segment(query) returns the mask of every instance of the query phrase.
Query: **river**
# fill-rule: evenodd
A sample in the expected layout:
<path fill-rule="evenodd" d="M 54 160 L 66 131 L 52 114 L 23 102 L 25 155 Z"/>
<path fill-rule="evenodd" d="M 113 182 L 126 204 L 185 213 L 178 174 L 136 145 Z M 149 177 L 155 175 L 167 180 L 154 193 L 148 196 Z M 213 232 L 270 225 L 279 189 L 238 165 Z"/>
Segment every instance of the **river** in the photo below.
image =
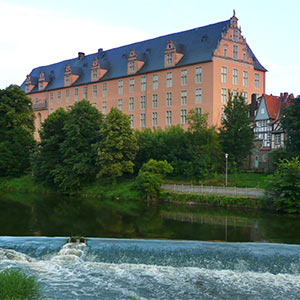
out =
<path fill-rule="evenodd" d="M 170 204 L 163 204 L 149 207 L 143 202 L 104 201 L 93 199 L 64 198 L 53 196 L 8 193 L 0 196 L 0 270 L 19 267 L 26 273 L 35 275 L 42 286 L 46 299 L 61 300 L 103 299 L 146 300 L 162 299 L 166 300 L 225 299 L 300 299 L 300 241 L 299 232 L 300 218 L 295 216 L 278 215 L 267 211 L 229 209 L 195 206 L 177 206 Z M 70 235 L 83 235 L 87 237 L 86 244 L 68 244 L 67 240 Z"/>

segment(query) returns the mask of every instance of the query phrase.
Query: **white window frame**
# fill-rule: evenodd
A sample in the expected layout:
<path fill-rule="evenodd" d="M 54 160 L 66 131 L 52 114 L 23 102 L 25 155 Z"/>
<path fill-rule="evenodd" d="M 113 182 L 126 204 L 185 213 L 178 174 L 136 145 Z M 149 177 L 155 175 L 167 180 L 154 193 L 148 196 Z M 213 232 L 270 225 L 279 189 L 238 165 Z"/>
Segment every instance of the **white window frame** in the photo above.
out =
<path fill-rule="evenodd" d="M 167 110 L 166 113 L 166 125 L 168 126 L 172 125 L 172 111 L 171 110 Z"/>
<path fill-rule="evenodd" d="M 107 96 L 107 83 L 105 82 L 103 83 L 102 84 L 102 96 L 105 97 Z"/>
<path fill-rule="evenodd" d="M 86 86 L 84 87 L 83 88 L 83 99 L 88 100 L 88 87 Z"/>
<path fill-rule="evenodd" d="M 187 110 L 185 109 L 181 109 L 180 112 L 180 124 L 184 125 L 185 124 L 187 123 Z"/>
<path fill-rule="evenodd" d="M 249 74 L 248 71 L 243 71 L 243 86 L 248 87 Z"/>
<path fill-rule="evenodd" d="M 145 128 L 146 126 L 146 114 L 145 113 L 141 113 L 140 116 L 140 126 L 141 128 Z"/>
<path fill-rule="evenodd" d="M 70 100 L 70 91 L 68 88 L 66 91 L 66 102 L 69 102 Z"/>
<path fill-rule="evenodd" d="M 134 78 L 130 78 L 132 79 L 129 79 L 129 92 L 132 93 L 134 92 L 134 88 L 135 82 Z"/>
<path fill-rule="evenodd" d="M 96 99 L 98 96 L 98 86 L 97 85 L 93 85 L 93 99 Z"/>
<path fill-rule="evenodd" d="M 141 79 L 141 92 L 145 92 L 146 90 L 146 76 L 142 76 Z"/>
<path fill-rule="evenodd" d="M 153 90 L 157 90 L 158 88 L 158 74 L 154 74 L 152 77 L 152 84 L 153 82 L 152 88 Z"/>
<path fill-rule="evenodd" d="M 202 104 L 202 88 L 196 88 L 195 91 L 195 104 Z"/>
<path fill-rule="evenodd" d="M 61 91 L 58 91 L 57 94 L 57 103 L 60 104 L 61 104 Z"/>
<path fill-rule="evenodd" d="M 260 74 L 259 73 L 255 73 L 254 76 L 255 76 L 255 80 L 254 85 L 256 89 L 259 89 L 260 87 Z"/>
<path fill-rule="evenodd" d="M 140 108 L 141 110 L 145 110 L 146 108 L 146 96 L 140 96 Z"/>
<path fill-rule="evenodd" d="M 183 90 L 182 92 L 181 90 L 181 105 L 187 105 L 187 90 Z"/>
<path fill-rule="evenodd" d="M 197 84 L 202 83 L 202 68 L 203 67 L 199 66 L 195 68 L 195 83 Z"/>
<path fill-rule="evenodd" d="M 168 107 L 172 107 L 172 92 L 167 92 L 166 95 L 166 106 Z"/>
<path fill-rule="evenodd" d="M 121 111 L 123 111 L 123 99 L 118 99 L 118 101 L 117 108 Z"/>
<path fill-rule="evenodd" d="M 130 128 L 132 128 L 133 130 L 134 126 L 134 115 L 132 114 L 129 115 L 130 124 Z"/>
<path fill-rule="evenodd" d="M 226 83 L 227 81 L 227 68 L 226 66 L 222 66 L 221 69 L 221 81 L 222 83 Z"/>
<path fill-rule="evenodd" d="M 129 111 L 134 111 L 134 97 L 130 97 L 129 100 Z"/>
<path fill-rule="evenodd" d="M 233 59 L 237 60 L 238 58 L 238 45 L 233 45 Z"/>
<path fill-rule="evenodd" d="M 54 103 L 54 95 L 52 91 L 49 96 L 49 105 L 53 105 Z"/>
<path fill-rule="evenodd" d="M 182 71 L 181 69 L 181 86 L 183 86 L 187 85 L 187 69 L 183 69 Z"/>
<path fill-rule="evenodd" d="M 80 89 L 76 88 L 74 90 L 74 100 L 75 102 L 78 101 L 79 95 L 79 90 Z"/>
<path fill-rule="evenodd" d="M 102 101 L 102 109 L 101 110 L 102 114 L 107 114 L 107 101 Z"/>
<path fill-rule="evenodd" d="M 221 102 L 222 104 L 226 104 L 227 102 L 227 89 L 225 88 L 221 88 Z"/>
<path fill-rule="evenodd" d="M 238 69 L 234 68 L 233 71 L 233 82 L 231 82 L 235 85 L 238 85 Z"/>
<path fill-rule="evenodd" d="M 173 74 L 173 72 L 167 72 L 166 75 L 166 87 L 168 88 L 172 88 Z"/>
<path fill-rule="evenodd" d="M 123 94 L 123 80 L 118 80 L 118 94 L 121 95 Z"/>
<path fill-rule="evenodd" d="M 156 109 L 157 107 L 158 109 L 158 94 L 152 94 L 152 108 Z"/>
<path fill-rule="evenodd" d="M 153 112 L 152 115 L 152 126 L 154 127 L 158 126 L 158 112 Z"/>

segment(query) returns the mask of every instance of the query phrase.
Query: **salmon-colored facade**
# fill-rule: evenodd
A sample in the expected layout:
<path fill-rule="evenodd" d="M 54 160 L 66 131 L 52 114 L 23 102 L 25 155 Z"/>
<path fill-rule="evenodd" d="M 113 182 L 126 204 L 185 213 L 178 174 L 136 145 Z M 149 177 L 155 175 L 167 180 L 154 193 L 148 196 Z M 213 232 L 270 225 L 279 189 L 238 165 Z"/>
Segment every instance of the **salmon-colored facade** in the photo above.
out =
<path fill-rule="evenodd" d="M 51 70 L 52 66 L 47 66 L 46 69 L 34 70 L 23 84 L 24 89 L 28 96 L 32 98 L 34 108 L 37 116 L 35 128 L 39 128 L 41 122 L 51 113 L 60 107 L 67 109 L 77 101 L 87 99 L 103 113 L 107 114 L 112 107 L 117 107 L 130 117 L 132 127 L 139 129 L 147 127 L 164 127 L 172 125 L 181 124 L 183 128 L 187 127 L 187 115 L 190 109 L 196 109 L 202 113 L 209 113 L 208 124 L 219 126 L 221 121 L 222 108 L 226 103 L 228 92 L 242 92 L 249 104 L 252 94 L 262 95 L 265 91 L 265 69 L 258 61 L 244 39 L 237 24 L 237 19 L 234 15 L 230 20 L 193 30 L 201 32 L 201 36 L 194 38 L 194 31 L 189 31 L 138 43 L 106 51 L 106 57 L 102 48 L 92 57 L 80 53 L 77 59 L 70 60 L 70 64 L 62 62 L 64 68 Z M 179 38 L 183 38 L 185 33 L 191 40 L 190 44 L 180 43 Z M 217 36 L 213 36 L 212 31 L 217 26 L 223 28 Z M 120 69 L 123 63 L 123 71 L 118 73 L 114 64 L 116 59 L 120 59 L 120 63 L 115 65 Z M 202 51 L 207 53 L 206 57 L 197 57 Z M 123 53 L 113 60 L 113 53 L 116 57 L 116 52 Z M 197 50 L 197 43 L 199 39 L 199 54 Z M 155 67 L 156 60 L 161 64 Z M 126 49 L 131 49 L 126 55 Z M 143 45 L 146 49 L 141 51 Z M 80 78 L 88 78 L 80 81 Z M 151 58 L 154 62 L 152 67 Z"/>

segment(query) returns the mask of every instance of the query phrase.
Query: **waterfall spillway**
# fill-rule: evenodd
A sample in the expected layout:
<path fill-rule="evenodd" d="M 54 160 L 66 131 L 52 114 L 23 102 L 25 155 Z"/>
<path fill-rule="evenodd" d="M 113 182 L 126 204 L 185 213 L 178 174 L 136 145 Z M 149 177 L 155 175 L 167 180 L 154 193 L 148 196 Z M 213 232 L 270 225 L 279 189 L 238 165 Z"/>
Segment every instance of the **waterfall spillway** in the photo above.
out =
<path fill-rule="evenodd" d="M 67 243 L 67 238 L 22 238 L 0 237 L 0 271 L 5 269 L 18 267 L 26 272 L 35 274 L 41 283 L 47 297 L 54 299 L 74 300 L 105 299 L 125 299 L 155 300 L 160 299 L 169 300 L 220 299 L 299 299 L 300 291 L 300 245 L 295 245 L 252 243 L 225 243 L 174 241 L 155 241 L 116 239 L 87 239 L 87 243 Z"/>

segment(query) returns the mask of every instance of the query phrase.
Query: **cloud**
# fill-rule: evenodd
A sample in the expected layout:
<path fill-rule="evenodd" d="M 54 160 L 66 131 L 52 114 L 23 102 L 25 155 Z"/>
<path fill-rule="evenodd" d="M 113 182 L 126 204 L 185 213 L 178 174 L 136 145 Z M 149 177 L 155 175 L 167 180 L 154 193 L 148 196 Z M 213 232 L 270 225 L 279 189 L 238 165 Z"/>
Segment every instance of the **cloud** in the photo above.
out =
<path fill-rule="evenodd" d="M 0 1 L 0 26 L 1 30 L 0 53 L 1 60 L 0 67 L 0 88 L 4 88 L 12 83 L 21 84 L 29 72 L 34 68 L 42 65 L 46 65 L 67 59 L 77 56 L 77 52 L 81 51 L 87 54 L 97 52 L 98 48 L 108 49 L 124 45 L 130 43 L 150 38 L 150 34 L 139 30 L 127 27 L 118 27 L 108 26 L 99 22 L 76 18 L 70 16 L 59 12 L 28 7 L 21 5 L 11 4 Z"/>

